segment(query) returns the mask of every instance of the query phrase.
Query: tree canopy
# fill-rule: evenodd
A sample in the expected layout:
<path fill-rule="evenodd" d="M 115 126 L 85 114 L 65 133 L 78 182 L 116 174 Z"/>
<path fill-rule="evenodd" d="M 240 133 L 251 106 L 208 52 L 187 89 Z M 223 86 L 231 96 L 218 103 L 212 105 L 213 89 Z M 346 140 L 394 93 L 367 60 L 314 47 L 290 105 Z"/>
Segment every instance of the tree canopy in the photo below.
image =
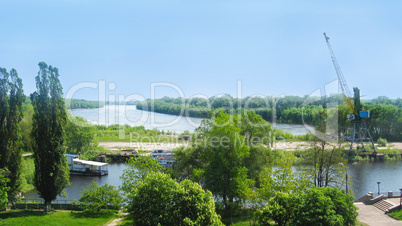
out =
<path fill-rule="evenodd" d="M 22 105 L 25 100 L 25 95 L 23 94 L 22 81 L 18 76 L 17 70 L 13 69 L 8 73 L 5 68 L 0 68 L 0 168 L 7 169 L 10 173 L 6 175 L 9 179 L 7 185 L 9 187 L 8 194 L 11 199 L 19 192 L 19 188 L 21 183 L 20 178 L 21 166 L 21 154 L 23 145 L 22 140 L 20 124 L 19 124 L 22 119 L 23 113 Z"/>
<path fill-rule="evenodd" d="M 357 216 L 357 207 L 353 204 L 353 200 L 351 196 L 335 188 L 329 188 L 315 187 L 307 190 L 294 193 L 276 193 L 274 197 L 270 199 L 266 206 L 259 211 L 258 216 L 258 220 L 261 225 L 269 225 L 273 222 L 279 225 L 355 225 Z"/>
<path fill-rule="evenodd" d="M 84 207 L 84 209 L 91 213 L 99 214 L 101 210 L 107 210 L 105 209 L 114 210 L 120 210 L 123 199 L 119 192 L 114 186 L 107 184 L 107 183 L 101 186 L 94 182 L 89 185 L 82 191 L 82 195 L 79 201 Z"/>
<path fill-rule="evenodd" d="M 168 175 L 160 172 L 148 172 L 142 180 L 137 183 L 127 195 L 129 199 L 129 211 L 133 218 L 135 225 L 223 225 L 215 211 L 215 204 L 212 195 L 209 191 L 205 191 L 196 183 L 186 180 L 178 183 Z"/>
<path fill-rule="evenodd" d="M 58 68 L 50 66 L 43 62 L 40 62 L 38 75 L 36 77 L 36 82 L 37 90 L 31 95 L 31 99 L 34 109 L 32 134 L 33 140 L 33 145 L 35 164 L 35 172 L 34 183 L 39 194 L 45 201 L 46 206 L 45 211 L 50 211 L 50 204 L 52 200 L 56 199 L 57 195 L 61 194 L 64 188 L 69 185 L 69 171 L 65 154 L 65 133 L 64 129 L 66 124 L 67 116 L 63 98 L 62 97 L 62 88 L 59 79 Z"/>

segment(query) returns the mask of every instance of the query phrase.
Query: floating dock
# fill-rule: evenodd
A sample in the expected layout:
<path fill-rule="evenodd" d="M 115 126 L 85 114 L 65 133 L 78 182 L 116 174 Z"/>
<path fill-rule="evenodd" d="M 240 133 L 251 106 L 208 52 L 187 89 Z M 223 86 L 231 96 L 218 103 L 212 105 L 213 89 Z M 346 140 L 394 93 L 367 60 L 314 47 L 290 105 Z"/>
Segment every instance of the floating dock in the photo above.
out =
<path fill-rule="evenodd" d="M 108 175 L 108 163 L 98 162 L 92 161 L 80 160 L 78 155 L 70 154 L 66 154 L 67 158 L 68 165 L 70 170 L 70 174 L 75 174 L 93 176 L 99 176 Z"/>

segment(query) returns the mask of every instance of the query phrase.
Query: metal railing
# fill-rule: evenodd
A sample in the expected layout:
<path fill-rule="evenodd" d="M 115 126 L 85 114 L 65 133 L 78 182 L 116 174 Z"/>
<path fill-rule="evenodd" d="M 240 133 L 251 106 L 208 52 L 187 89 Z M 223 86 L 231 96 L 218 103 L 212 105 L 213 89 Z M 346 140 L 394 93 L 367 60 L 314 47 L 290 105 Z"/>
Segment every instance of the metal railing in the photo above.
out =
<path fill-rule="evenodd" d="M 22 202 L 15 203 L 12 207 L 14 209 L 36 209 L 41 210 L 45 208 L 45 203 L 43 199 L 22 199 Z M 83 210 L 82 205 L 78 204 L 77 200 L 56 200 L 51 202 L 51 207 L 52 209 L 73 210 Z"/>

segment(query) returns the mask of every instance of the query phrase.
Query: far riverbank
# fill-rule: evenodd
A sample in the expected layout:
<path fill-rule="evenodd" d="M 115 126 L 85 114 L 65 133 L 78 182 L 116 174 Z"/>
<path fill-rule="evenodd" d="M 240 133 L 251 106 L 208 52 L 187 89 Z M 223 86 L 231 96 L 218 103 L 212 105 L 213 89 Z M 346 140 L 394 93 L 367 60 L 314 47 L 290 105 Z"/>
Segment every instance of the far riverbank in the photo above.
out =
<path fill-rule="evenodd" d="M 186 131 L 193 133 L 200 125 L 203 119 L 184 116 L 178 116 L 159 113 L 152 113 L 148 111 L 138 110 L 135 105 L 106 105 L 100 108 L 88 109 L 78 109 L 71 111 L 72 115 L 81 117 L 93 124 L 102 125 L 106 125 L 108 126 L 114 124 L 136 126 L 144 126 L 145 129 L 156 129 L 162 131 L 169 131 L 181 134 Z M 280 123 L 274 123 L 272 127 L 281 129 L 286 133 L 290 133 L 294 135 L 303 135 L 309 132 L 307 130 L 313 130 L 313 128 L 307 125 Z"/>
<path fill-rule="evenodd" d="M 141 142 L 99 142 L 99 145 L 104 147 L 110 150 L 120 150 L 129 149 L 142 150 L 151 151 L 155 149 L 173 149 L 182 146 L 186 147 L 191 146 L 191 142 L 179 142 L 181 143 L 168 142 L 164 143 L 164 142 L 151 143 Z M 290 151 L 299 150 L 305 150 L 311 147 L 311 142 L 296 141 L 294 142 L 286 142 L 283 141 L 279 142 L 274 142 L 274 149 L 286 150 Z M 402 142 L 392 142 L 388 144 L 388 148 L 399 150 L 402 150 Z M 381 153 L 381 149 L 382 150 L 387 148 L 377 147 L 377 151 Z"/>

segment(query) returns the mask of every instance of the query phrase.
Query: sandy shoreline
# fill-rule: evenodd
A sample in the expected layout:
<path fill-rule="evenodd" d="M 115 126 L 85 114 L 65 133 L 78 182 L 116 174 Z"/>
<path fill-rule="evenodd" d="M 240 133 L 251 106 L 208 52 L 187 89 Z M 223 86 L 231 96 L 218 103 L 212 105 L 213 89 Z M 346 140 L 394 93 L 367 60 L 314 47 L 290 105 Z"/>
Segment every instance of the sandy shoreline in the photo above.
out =
<path fill-rule="evenodd" d="M 189 142 L 174 143 L 170 142 L 162 143 L 164 142 L 154 143 L 150 143 L 130 142 L 99 142 L 99 145 L 111 150 L 122 150 L 126 149 L 143 150 L 151 151 L 155 149 L 173 149 L 182 146 L 186 146 L 186 147 L 191 145 L 191 143 Z"/>
<path fill-rule="evenodd" d="M 155 149 L 173 149 L 182 146 L 186 147 L 191 146 L 191 142 L 186 142 L 176 143 L 170 142 L 162 143 L 164 142 L 151 143 L 129 142 L 99 142 L 99 145 L 111 150 L 119 150 L 130 149 L 139 150 L 139 149 L 151 151 Z M 302 150 L 307 149 L 312 146 L 310 142 L 305 142 L 298 141 L 294 142 L 277 142 L 273 145 L 275 149 L 289 150 L 291 151 L 299 149 Z M 402 142 L 393 142 L 388 144 L 395 149 L 402 149 Z M 379 147 L 379 152 L 381 149 Z"/>

